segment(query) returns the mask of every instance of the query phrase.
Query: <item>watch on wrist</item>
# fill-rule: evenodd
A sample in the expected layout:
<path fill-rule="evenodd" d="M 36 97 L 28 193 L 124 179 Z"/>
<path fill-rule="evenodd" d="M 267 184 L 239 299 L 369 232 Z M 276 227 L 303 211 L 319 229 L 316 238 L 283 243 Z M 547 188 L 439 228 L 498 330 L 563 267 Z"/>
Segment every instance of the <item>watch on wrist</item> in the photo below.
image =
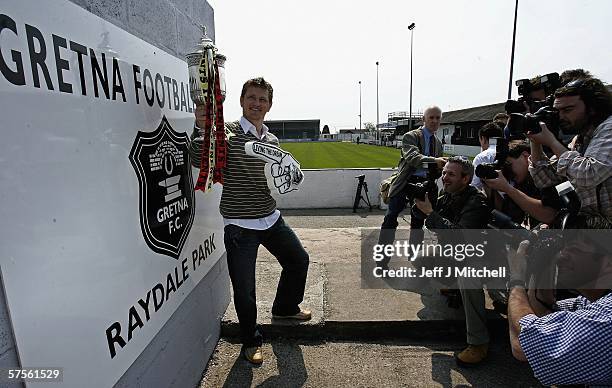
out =
<path fill-rule="evenodd" d="M 512 290 L 512 288 L 516 287 L 520 287 L 524 289 L 525 289 L 527 288 L 525 279 L 521 279 L 515 278 L 517 279 L 511 279 L 506 283 L 506 287 L 508 291 L 508 292 Z"/>

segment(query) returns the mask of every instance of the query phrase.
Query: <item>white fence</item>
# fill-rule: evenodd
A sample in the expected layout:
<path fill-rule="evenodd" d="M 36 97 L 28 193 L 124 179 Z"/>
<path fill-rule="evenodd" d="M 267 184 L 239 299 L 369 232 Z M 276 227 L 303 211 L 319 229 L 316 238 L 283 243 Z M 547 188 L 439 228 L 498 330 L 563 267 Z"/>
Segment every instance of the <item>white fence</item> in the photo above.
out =
<path fill-rule="evenodd" d="M 456 145 L 450 144 L 446 144 L 448 145 L 444 145 L 444 153 L 450 155 L 454 155 L 472 157 L 474 157 L 483 150 L 478 146 Z"/>
<path fill-rule="evenodd" d="M 356 176 L 365 175 L 365 181 L 368 187 L 370 201 L 373 207 L 387 208 L 380 199 L 379 190 L 380 182 L 390 176 L 397 169 L 389 168 L 369 168 L 365 169 L 353 168 L 345 169 L 319 169 L 303 170 L 306 179 L 298 191 L 283 195 L 275 195 L 278 207 L 284 209 L 327 208 L 352 208 L 358 183 Z"/>

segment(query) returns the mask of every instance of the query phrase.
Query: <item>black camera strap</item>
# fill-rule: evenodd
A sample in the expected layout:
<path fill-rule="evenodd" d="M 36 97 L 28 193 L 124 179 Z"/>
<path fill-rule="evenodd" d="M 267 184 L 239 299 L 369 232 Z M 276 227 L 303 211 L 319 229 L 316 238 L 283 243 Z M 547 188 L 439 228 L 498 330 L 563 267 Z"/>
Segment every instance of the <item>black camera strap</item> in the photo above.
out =
<path fill-rule="evenodd" d="M 601 201 L 601 191 L 604 182 L 603 182 L 598 185 L 597 184 L 596 190 L 597 208 L 599 212 L 603 215 L 604 215 L 602 206 Z"/>

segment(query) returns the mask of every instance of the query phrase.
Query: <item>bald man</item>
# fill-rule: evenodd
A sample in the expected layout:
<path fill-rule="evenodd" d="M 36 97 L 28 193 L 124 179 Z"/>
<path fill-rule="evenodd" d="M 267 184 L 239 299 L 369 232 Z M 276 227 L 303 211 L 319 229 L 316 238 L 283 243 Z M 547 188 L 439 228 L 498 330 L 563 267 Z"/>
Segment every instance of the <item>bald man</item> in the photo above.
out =
<path fill-rule="evenodd" d="M 405 209 L 408 202 L 407 195 L 407 183 L 425 182 L 427 172 L 422 163 L 435 162 L 441 170 L 447 161 L 442 157 L 443 148 L 442 143 L 435 135 L 440 126 L 442 115 L 441 109 L 436 106 L 431 106 L 425 109 L 422 127 L 407 132 L 403 137 L 401 157 L 398 166 L 398 176 L 392 184 L 389 190 L 389 199 L 388 208 L 381 229 L 379 237 L 379 244 L 392 244 L 395 239 L 395 232 L 398 226 L 397 217 Z M 420 244 L 423 239 L 423 230 L 424 220 L 411 215 L 410 228 L 410 244 Z M 387 267 L 390 258 L 386 257 L 378 264 L 384 268 Z"/>

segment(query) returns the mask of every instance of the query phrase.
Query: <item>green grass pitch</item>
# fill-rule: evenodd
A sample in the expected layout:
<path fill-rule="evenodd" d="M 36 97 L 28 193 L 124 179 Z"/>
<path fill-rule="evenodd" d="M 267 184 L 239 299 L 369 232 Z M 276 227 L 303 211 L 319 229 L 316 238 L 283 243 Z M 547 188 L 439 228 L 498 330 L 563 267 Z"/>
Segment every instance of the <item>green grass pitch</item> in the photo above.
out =
<path fill-rule="evenodd" d="M 399 149 L 388 147 L 361 144 L 338 142 L 306 142 L 304 143 L 282 143 L 280 147 L 289 152 L 299 161 L 301 168 L 306 169 L 331 168 L 366 168 L 389 167 L 396 167 L 400 157 L 400 153 Z"/>

